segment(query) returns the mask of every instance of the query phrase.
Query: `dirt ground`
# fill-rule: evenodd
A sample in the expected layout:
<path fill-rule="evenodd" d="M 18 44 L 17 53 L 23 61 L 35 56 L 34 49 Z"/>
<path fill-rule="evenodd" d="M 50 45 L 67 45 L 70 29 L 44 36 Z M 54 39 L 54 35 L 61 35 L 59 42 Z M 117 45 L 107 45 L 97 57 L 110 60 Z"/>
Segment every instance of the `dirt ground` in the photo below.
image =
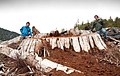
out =
<path fill-rule="evenodd" d="M 70 74 L 68 74 L 68 75 L 61 71 L 55 71 L 55 69 L 48 73 L 46 73 L 46 76 L 120 76 L 120 67 L 115 65 L 116 64 L 112 64 L 106 61 L 101 60 L 99 59 L 104 58 L 105 54 L 105 52 L 103 51 L 98 51 L 97 49 L 93 49 L 92 52 L 88 53 L 83 52 L 77 53 L 72 50 L 72 48 L 70 49 L 65 49 L 65 51 L 64 51 L 60 49 L 56 48 L 52 50 L 50 50 L 50 57 L 47 57 L 47 59 L 51 59 L 50 60 L 61 64 L 66 66 L 71 67 L 78 70 L 82 71 L 85 74 L 79 74 L 81 73 L 74 72 Z M 7 68 L 14 69 L 14 67 L 18 67 L 20 69 L 17 71 L 17 75 L 19 72 L 20 74 L 24 73 L 29 72 L 29 70 L 26 66 L 25 68 L 25 64 L 19 61 L 14 60 L 2 54 L 0 54 L 0 61 L 4 63 L 6 68 L 7 70 Z M 113 52 L 116 51 L 114 47 L 117 45 L 112 45 L 111 43 L 107 43 L 109 48 L 107 51 L 112 50 Z M 35 70 L 35 72 L 34 76 L 42 76 L 40 71 Z M 9 45 L 9 47 L 13 47 L 13 45 Z M 16 47 L 15 45 L 14 49 Z"/>
<path fill-rule="evenodd" d="M 62 75 L 65 76 L 84 76 L 84 75 L 86 76 L 120 76 L 120 67 L 115 66 L 117 65 L 112 64 L 102 61 L 100 61 L 97 57 L 90 55 L 92 54 L 84 53 L 72 53 L 69 51 L 63 51 L 59 49 L 54 49 L 56 50 L 52 50 L 51 53 L 51 57 L 49 57 L 47 58 L 51 60 L 59 63 L 73 68 L 81 71 L 85 74 L 83 75 L 80 75 L 78 73 L 74 73 L 70 75 Z M 61 74 L 61 72 L 56 72 L 51 75 L 52 76 L 60 76 Z"/>

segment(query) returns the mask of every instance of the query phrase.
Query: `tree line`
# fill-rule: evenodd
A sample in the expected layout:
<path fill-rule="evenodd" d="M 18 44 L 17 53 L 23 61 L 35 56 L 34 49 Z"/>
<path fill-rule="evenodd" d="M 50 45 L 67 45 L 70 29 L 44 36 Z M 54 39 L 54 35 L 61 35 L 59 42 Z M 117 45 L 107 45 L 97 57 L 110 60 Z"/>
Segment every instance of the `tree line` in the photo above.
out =
<path fill-rule="evenodd" d="M 116 19 L 114 21 L 111 17 L 108 19 L 103 19 L 104 25 L 106 28 L 109 27 L 119 27 L 120 29 L 120 18 L 118 17 L 114 18 Z M 76 23 L 74 27 L 75 29 L 77 27 L 80 31 L 80 29 L 84 30 L 88 30 L 91 29 L 92 22 L 87 21 L 89 22 L 85 23 L 83 22 L 81 23 L 82 24 Z"/>

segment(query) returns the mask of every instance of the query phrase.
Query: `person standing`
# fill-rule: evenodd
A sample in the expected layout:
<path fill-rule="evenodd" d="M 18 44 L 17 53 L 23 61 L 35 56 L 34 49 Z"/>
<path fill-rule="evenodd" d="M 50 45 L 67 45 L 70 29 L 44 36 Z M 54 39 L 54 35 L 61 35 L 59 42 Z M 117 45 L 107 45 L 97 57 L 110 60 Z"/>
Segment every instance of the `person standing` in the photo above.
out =
<path fill-rule="evenodd" d="M 21 35 L 22 36 L 21 39 L 22 40 L 26 38 L 28 36 L 32 36 L 32 32 L 30 27 L 28 26 L 30 26 L 30 22 L 27 22 L 25 26 L 24 26 L 20 29 Z"/>
<path fill-rule="evenodd" d="M 107 35 L 106 31 L 105 26 L 102 19 L 100 19 L 98 15 L 96 15 L 94 16 L 95 20 L 92 24 L 92 32 L 94 28 L 96 32 L 101 35 L 102 33 L 104 36 L 104 40 L 106 40 L 107 36 Z"/>

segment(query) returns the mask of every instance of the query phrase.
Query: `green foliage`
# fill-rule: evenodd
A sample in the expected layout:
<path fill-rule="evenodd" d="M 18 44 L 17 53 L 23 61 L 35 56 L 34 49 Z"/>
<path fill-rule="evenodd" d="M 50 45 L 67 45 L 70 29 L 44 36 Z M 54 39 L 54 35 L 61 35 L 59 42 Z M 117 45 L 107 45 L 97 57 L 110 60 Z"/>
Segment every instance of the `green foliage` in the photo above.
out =
<path fill-rule="evenodd" d="M 103 19 L 104 25 L 107 27 L 120 27 L 120 18 L 116 17 L 114 21 L 113 20 L 110 16 L 110 19 L 106 20 L 108 19 Z M 91 29 L 92 22 L 89 23 L 89 20 L 87 23 L 83 23 L 82 21 L 82 23 L 78 25 L 79 24 L 75 24 L 74 28 L 78 27 L 78 29 L 82 29 L 83 30 L 87 29 Z"/>
<path fill-rule="evenodd" d="M 0 40 L 5 41 L 5 40 L 9 40 L 15 37 L 19 36 L 19 34 L 5 29 L 1 28 L 0 29 Z"/>
<path fill-rule="evenodd" d="M 91 23 L 89 23 L 89 20 L 87 23 L 83 24 L 85 23 L 83 21 L 82 24 L 78 24 L 76 23 L 74 27 L 74 28 L 78 27 L 79 30 L 88 29 L 92 28 L 91 27 L 91 25 L 90 27 Z"/>

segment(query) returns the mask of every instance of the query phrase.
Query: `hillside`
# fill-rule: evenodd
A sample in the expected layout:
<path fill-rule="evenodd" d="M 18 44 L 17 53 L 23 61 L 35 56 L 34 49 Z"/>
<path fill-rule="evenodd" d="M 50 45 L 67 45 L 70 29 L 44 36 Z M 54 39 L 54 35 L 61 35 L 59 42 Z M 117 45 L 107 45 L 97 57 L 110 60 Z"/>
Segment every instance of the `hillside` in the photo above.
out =
<path fill-rule="evenodd" d="M 21 34 L 19 34 L 15 32 L 11 31 L 1 28 L 0 29 L 0 40 L 5 41 L 5 40 L 9 40 L 20 35 Z"/>

